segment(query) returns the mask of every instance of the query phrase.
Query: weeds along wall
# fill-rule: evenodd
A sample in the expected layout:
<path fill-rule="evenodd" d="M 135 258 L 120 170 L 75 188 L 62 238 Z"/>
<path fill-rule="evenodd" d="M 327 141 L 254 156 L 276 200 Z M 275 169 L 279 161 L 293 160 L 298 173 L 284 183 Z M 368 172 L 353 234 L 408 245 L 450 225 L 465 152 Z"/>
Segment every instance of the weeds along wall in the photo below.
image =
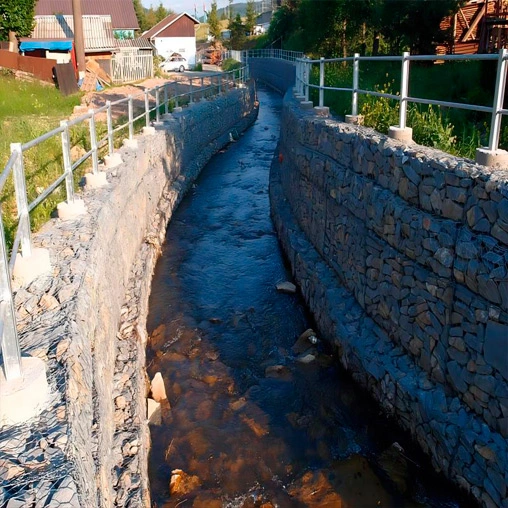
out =
<path fill-rule="evenodd" d="M 272 212 L 277 230 L 303 294 L 315 316 L 322 334 L 336 346 L 342 365 L 379 400 L 382 407 L 413 434 L 423 449 L 431 456 L 434 466 L 471 493 L 485 506 L 508 507 L 508 170 L 492 170 L 436 150 L 412 144 L 407 147 L 370 129 L 339 122 L 302 109 L 289 91 L 284 101 L 279 154 L 273 161 L 270 185 Z"/>
<path fill-rule="evenodd" d="M 59 386 L 65 401 L 65 410 L 59 412 L 68 427 L 67 471 L 71 471 L 79 497 L 79 507 L 148 506 L 147 452 L 149 442 L 146 419 L 146 383 L 144 371 L 145 324 L 152 271 L 163 241 L 167 224 L 186 191 L 215 152 L 230 142 L 231 132 L 242 133 L 255 119 L 258 111 L 253 84 L 247 87 L 234 89 L 212 101 L 201 101 L 173 114 L 156 126 L 155 134 L 137 137 L 138 148 L 123 147 L 120 151 L 123 161 L 120 166 L 107 170 L 108 186 L 83 192 L 83 198 L 89 213 L 73 221 L 52 220 L 34 237 L 35 244 L 48 247 L 55 270 L 47 284 L 40 281 L 19 290 L 16 296 L 19 310 L 27 306 L 23 301 L 40 301 L 40 308 L 31 311 L 38 326 L 27 325 L 21 333 L 22 343 L 30 342 L 29 336 L 54 338 L 48 349 L 50 360 L 55 357 L 55 375 L 66 381 Z M 57 286 L 61 278 L 61 289 L 48 291 L 57 296 L 50 309 L 41 307 L 50 297 L 44 293 Z"/>

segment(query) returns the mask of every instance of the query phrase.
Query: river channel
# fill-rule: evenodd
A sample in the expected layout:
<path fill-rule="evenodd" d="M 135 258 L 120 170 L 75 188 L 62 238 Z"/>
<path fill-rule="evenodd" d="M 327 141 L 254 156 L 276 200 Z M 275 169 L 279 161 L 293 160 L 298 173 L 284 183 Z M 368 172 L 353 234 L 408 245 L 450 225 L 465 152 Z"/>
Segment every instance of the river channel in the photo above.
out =
<path fill-rule="evenodd" d="M 451 507 L 471 506 L 449 483 L 433 472 L 430 465 L 395 423 L 381 415 L 375 403 L 339 369 L 322 341 L 310 345 L 313 358 L 293 347 L 301 334 L 314 325 L 299 295 L 277 292 L 276 283 L 292 280 L 269 216 L 268 172 L 277 143 L 282 98 L 264 89 L 258 90 L 260 113 L 255 125 L 211 160 L 171 220 L 162 254 L 153 278 L 148 327 L 147 371 L 151 379 L 159 371 L 164 379 L 169 403 L 162 404 L 162 424 L 151 426 L 150 482 L 153 506 L 170 508 L 271 507 Z"/>

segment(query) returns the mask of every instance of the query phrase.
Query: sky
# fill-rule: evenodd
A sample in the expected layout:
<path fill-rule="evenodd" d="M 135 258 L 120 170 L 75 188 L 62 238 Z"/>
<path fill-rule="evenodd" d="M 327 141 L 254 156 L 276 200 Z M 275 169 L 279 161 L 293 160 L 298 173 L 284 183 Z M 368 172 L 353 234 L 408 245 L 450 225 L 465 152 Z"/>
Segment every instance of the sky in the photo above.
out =
<path fill-rule="evenodd" d="M 195 8 L 197 11 L 197 16 L 200 17 L 203 15 L 203 5 L 209 12 L 211 5 L 211 0 L 162 0 L 163 6 L 177 13 L 183 12 L 187 12 L 192 15 L 194 15 Z M 152 5 L 155 9 L 161 2 L 161 0 L 142 0 L 142 5 L 148 8 Z M 225 7 L 229 4 L 228 0 L 217 0 L 218 8 Z"/>

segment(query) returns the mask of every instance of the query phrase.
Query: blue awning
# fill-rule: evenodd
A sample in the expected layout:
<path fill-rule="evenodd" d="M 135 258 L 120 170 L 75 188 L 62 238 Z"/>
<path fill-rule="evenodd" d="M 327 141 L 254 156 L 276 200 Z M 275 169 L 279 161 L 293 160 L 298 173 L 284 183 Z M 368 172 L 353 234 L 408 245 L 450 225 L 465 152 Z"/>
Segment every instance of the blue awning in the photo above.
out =
<path fill-rule="evenodd" d="M 57 51 L 68 51 L 72 50 L 72 41 L 66 40 L 40 41 L 35 40 L 33 41 L 22 41 L 20 44 L 20 51 L 23 52 L 32 51 L 40 49 L 50 50 Z"/>

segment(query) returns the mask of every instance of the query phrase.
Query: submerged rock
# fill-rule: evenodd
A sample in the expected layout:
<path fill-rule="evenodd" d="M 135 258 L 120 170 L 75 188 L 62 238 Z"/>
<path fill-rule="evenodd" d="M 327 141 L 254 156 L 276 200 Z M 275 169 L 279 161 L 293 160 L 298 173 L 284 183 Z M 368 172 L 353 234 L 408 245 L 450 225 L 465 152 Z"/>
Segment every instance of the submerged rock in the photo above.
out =
<path fill-rule="evenodd" d="M 318 341 L 316 334 L 313 329 L 308 329 L 301 334 L 295 343 L 292 347 L 292 352 L 295 354 L 300 354 L 305 352 L 314 346 Z"/>
<path fill-rule="evenodd" d="M 172 495 L 182 495 L 187 494 L 200 486 L 201 482 L 197 476 L 189 475 L 180 469 L 176 469 L 172 471 L 169 488 Z"/>

